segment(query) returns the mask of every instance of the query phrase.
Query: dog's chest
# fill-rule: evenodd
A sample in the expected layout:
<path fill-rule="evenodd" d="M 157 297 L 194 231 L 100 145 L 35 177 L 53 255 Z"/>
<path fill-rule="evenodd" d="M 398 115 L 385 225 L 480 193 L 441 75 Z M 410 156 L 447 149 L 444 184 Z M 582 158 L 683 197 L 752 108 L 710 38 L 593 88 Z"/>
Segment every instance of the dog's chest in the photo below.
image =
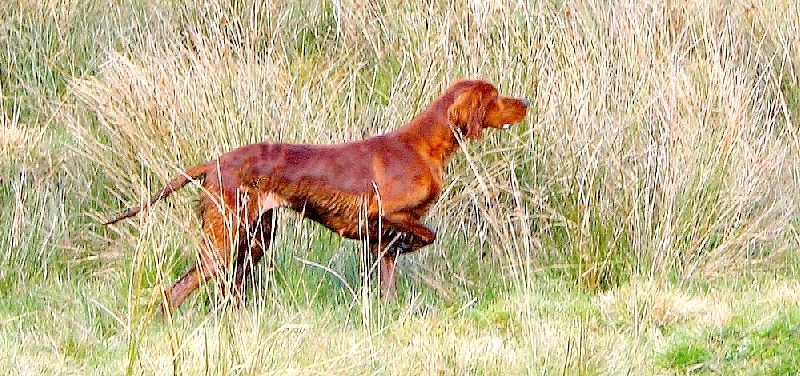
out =
<path fill-rule="evenodd" d="M 304 197 L 295 197 L 290 203 L 289 207 L 307 218 L 322 224 L 340 235 L 350 238 L 362 238 L 365 231 L 373 232 L 367 229 L 378 215 L 375 205 L 374 196 L 366 195 L 359 196 L 343 192 L 327 192 Z"/>

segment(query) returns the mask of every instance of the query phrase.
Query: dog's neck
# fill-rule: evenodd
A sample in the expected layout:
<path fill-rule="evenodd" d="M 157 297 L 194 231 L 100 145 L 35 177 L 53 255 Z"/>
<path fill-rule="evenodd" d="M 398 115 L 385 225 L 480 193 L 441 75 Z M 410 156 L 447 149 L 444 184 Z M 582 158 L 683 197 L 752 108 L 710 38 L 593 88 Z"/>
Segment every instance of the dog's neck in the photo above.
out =
<path fill-rule="evenodd" d="M 428 109 L 413 119 L 407 124 L 402 127 L 400 134 L 413 139 L 409 139 L 406 141 L 414 144 L 415 150 L 432 160 L 436 160 L 442 166 L 447 163 L 451 156 L 459 147 L 459 142 L 454 132 L 459 132 L 457 125 L 452 124 L 447 114 L 447 109 L 451 103 L 447 101 L 440 101 L 431 104 Z M 444 107 L 443 111 L 440 107 Z"/>

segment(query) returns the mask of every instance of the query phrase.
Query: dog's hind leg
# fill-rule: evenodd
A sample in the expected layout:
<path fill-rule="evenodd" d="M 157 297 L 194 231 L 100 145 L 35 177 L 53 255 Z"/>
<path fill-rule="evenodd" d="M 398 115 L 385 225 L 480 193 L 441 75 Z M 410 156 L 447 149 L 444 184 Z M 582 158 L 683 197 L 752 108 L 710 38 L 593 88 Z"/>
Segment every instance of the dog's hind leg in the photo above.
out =
<path fill-rule="evenodd" d="M 272 232 L 273 208 L 262 213 L 255 222 L 253 222 L 247 230 L 247 236 L 240 243 L 236 261 L 234 267 L 235 279 L 232 293 L 237 294 L 239 301 L 243 295 L 243 291 L 247 278 L 252 278 L 252 274 L 254 267 L 264 255 L 270 245 L 272 237 Z"/>
<path fill-rule="evenodd" d="M 238 244 L 242 235 L 238 219 L 233 212 L 214 203 L 207 197 L 203 197 L 200 207 L 203 224 L 204 240 L 199 257 L 198 264 L 183 275 L 170 289 L 167 296 L 170 310 L 179 307 L 190 294 L 199 287 L 200 283 L 221 276 L 228 266 L 234 244 Z M 226 290 L 224 278 L 220 278 L 219 285 L 222 289 L 221 294 Z"/>

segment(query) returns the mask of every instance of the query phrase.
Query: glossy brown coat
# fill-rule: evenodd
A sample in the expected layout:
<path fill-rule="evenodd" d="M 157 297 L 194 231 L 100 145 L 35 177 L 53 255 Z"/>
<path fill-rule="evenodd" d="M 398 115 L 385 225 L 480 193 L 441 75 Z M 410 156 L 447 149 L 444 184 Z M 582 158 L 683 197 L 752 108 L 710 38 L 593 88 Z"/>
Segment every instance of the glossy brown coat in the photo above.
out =
<path fill-rule="evenodd" d="M 437 234 L 420 222 L 442 190 L 444 166 L 459 146 L 455 131 L 470 139 L 481 139 L 484 127 L 505 128 L 523 120 L 527 112 L 528 100 L 500 96 L 492 84 L 479 80 L 463 80 L 455 83 L 409 123 L 390 133 L 354 142 L 334 145 L 309 145 L 260 143 L 243 146 L 223 155 L 218 159 L 191 168 L 172 181 L 149 201 L 111 220 L 109 224 L 129 217 L 194 180 L 202 180 L 200 214 L 203 222 L 204 244 L 198 264 L 177 281 L 168 293 L 170 307 L 178 307 L 201 281 L 218 276 L 233 265 L 233 278 L 217 279 L 234 281 L 222 291 L 232 292 L 237 302 L 244 280 L 269 245 L 273 210 L 279 207 L 288 207 L 345 237 L 369 242 L 373 257 L 377 259 L 382 294 L 389 299 L 395 296 L 395 259 L 397 254 L 414 251 L 433 242 Z"/>

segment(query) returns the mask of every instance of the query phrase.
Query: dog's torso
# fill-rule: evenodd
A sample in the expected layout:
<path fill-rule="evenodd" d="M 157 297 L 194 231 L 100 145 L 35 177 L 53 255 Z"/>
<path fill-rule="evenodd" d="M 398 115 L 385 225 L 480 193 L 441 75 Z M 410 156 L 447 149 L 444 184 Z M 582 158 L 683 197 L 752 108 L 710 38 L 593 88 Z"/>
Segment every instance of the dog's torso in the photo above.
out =
<path fill-rule="evenodd" d="M 207 196 L 219 195 L 231 203 L 238 199 L 261 200 L 257 215 L 279 206 L 288 207 L 346 237 L 356 239 L 364 238 L 366 229 L 370 236 L 377 236 L 379 227 L 384 227 L 379 221 L 383 214 L 400 211 L 409 212 L 417 219 L 421 218 L 438 196 L 441 186 L 441 169 L 414 170 L 413 166 L 426 165 L 419 162 L 422 157 L 400 139 L 390 134 L 339 145 L 312 145 L 263 143 L 247 145 L 224 155 L 215 163 L 210 163 L 203 184 Z M 408 176 L 407 180 L 391 179 L 397 176 Z M 414 207 L 407 207 L 408 203 L 414 203 Z"/>

